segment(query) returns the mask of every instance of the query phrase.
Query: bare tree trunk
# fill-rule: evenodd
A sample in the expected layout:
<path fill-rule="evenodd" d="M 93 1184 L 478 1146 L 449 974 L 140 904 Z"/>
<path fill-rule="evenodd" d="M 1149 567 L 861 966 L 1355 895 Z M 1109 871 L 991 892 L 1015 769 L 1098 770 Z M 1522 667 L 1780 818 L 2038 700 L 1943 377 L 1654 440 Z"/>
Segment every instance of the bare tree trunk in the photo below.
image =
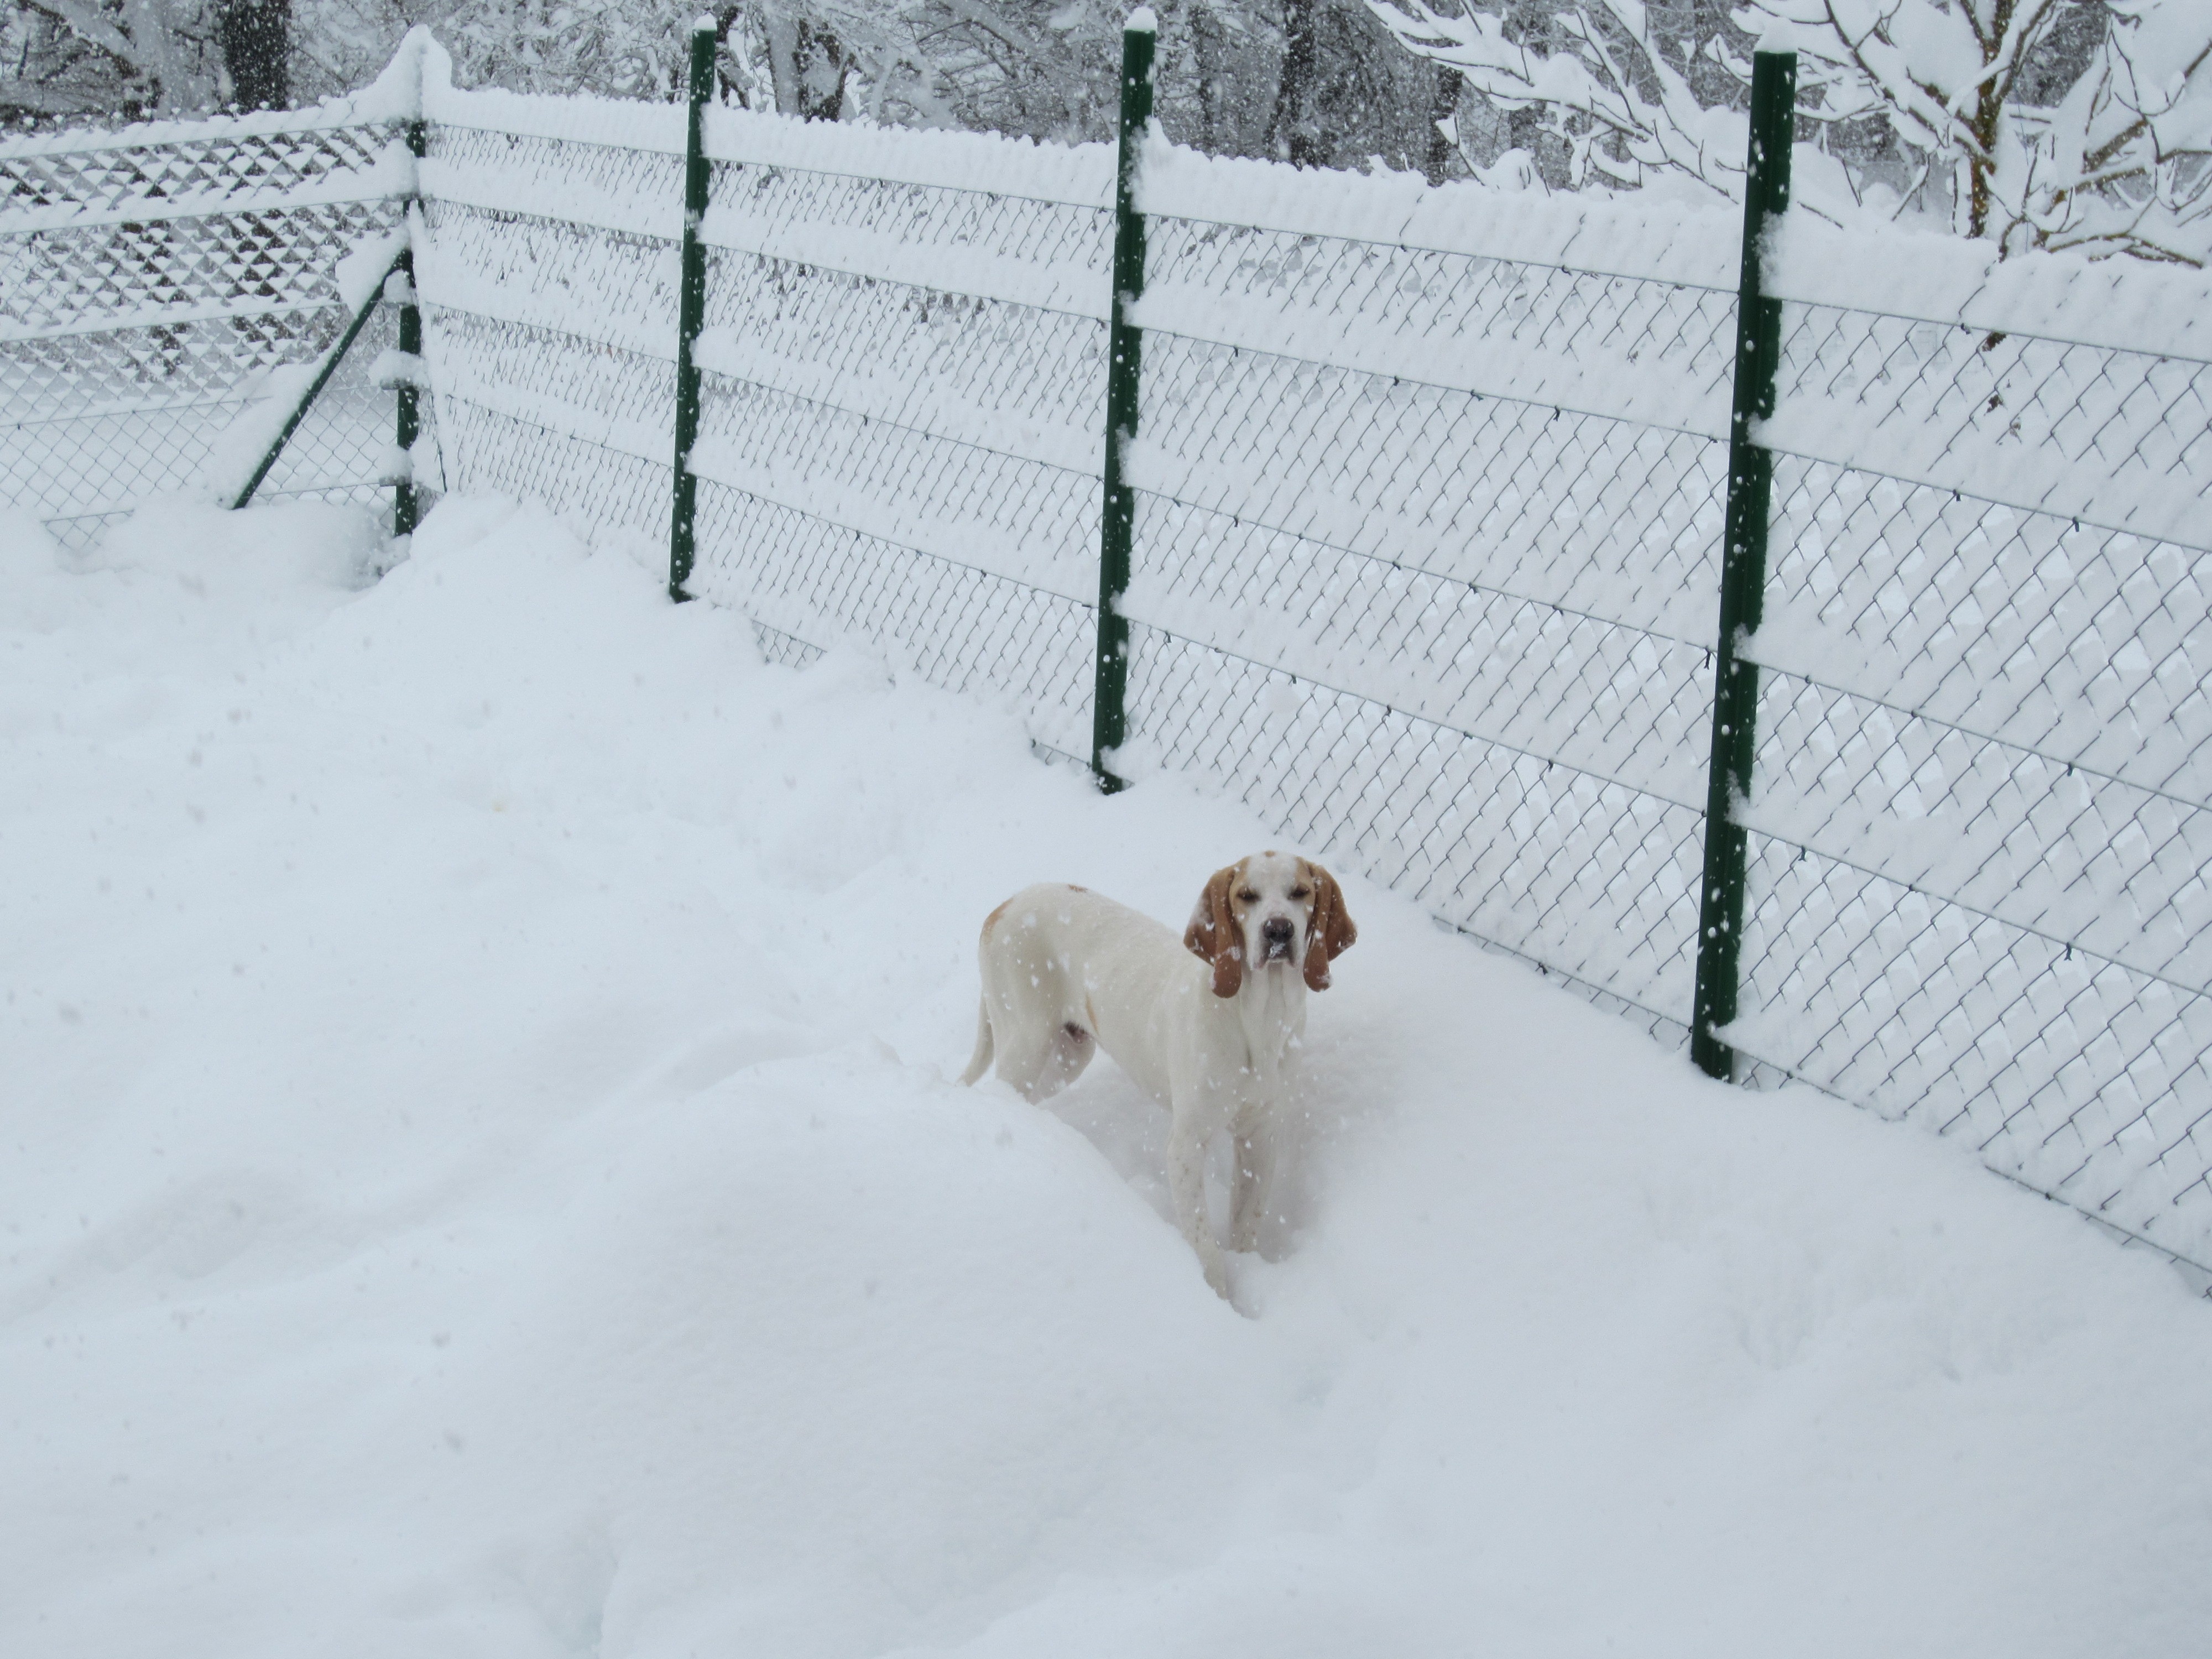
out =
<path fill-rule="evenodd" d="M 1188 24 L 1195 70 L 1194 94 L 1199 110 L 1198 149 L 1208 154 L 1219 154 L 1222 142 L 1218 131 L 1217 76 L 1224 56 L 1221 26 L 1208 8 L 1202 4 L 1192 7 Z"/>
<path fill-rule="evenodd" d="M 1996 156 L 2002 109 L 2002 94 L 1993 84 L 1984 83 L 1979 92 L 1972 131 L 1982 153 L 1968 155 L 1969 189 L 1967 236 L 1976 238 L 1984 237 L 1989 229 L 1993 198 L 1990 178 L 1994 169 L 1989 159 Z"/>
<path fill-rule="evenodd" d="M 777 110 L 810 120 L 836 120 L 841 117 L 849 62 L 841 43 L 827 27 L 803 15 L 795 16 L 779 7 L 763 11 Z"/>
<path fill-rule="evenodd" d="M 1990 75 L 1981 82 L 1970 130 L 1979 153 L 1968 152 L 1967 160 L 1969 177 L 1966 235 L 1978 239 L 1987 234 L 1993 202 L 1991 179 L 1996 161 L 2004 103 L 2014 76 Z M 2007 38 L 2015 9 L 2015 0 L 1996 0 L 1988 35 L 1978 36 L 1985 64 L 1993 61 Z"/>
<path fill-rule="evenodd" d="M 1324 165 L 1327 158 L 1315 127 L 1314 98 L 1316 61 L 1317 7 L 1326 0 L 1285 0 L 1285 49 L 1268 137 L 1269 146 L 1277 158 L 1301 167 Z"/>
<path fill-rule="evenodd" d="M 802 18 L 796 30 L 795 79 L 799 93 L 799 114 L 807 120 L 837 120 L 842 114 L 849 59 L 842 44 L 826 27 Z"/>
<path fill-rule="evenodd" d="M 1431 118 L 1424 170 L 1428 183 L 1432 186 L 1443 183 L 1455 144 L 1446 137 L 1442 125 L 1448 120 L 1455 122 L 1464 78 L 1458 70 L 1439 65 L 1437 70 L 1430 110 Z"/>
<path fill-rule="evenodd" d="M 290 0 L 222 0 L 218 16 L 219 35 L 234 102 L 246 109 L 284 108 L 291 102 L 289 67 L 291 18 Z"/>

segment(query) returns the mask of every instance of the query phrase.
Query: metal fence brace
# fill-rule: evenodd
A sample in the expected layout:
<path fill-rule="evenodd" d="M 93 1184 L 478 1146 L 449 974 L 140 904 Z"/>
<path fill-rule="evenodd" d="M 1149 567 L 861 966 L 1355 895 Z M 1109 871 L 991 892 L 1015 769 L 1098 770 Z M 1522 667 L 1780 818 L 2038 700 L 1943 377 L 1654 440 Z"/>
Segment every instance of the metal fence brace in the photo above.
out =
<path fill-rule="evenodd" d="M 1135 169 L 1152 106 L 1152 73 L 1157 24 L 1149 7 L 1132 13 L 1123 36 L 1109 359 L 1091 769 L 1103 792 L 1115 793 L 1125 786 L 1111 765 L 1125 736 L 1129 625 L 1121 608 L 1129 578 L 1135 499 L 1125 477 L 1125 447 L 1135 434 L 1139 416 L 1142 333 L 1128 319 L 1128 308 L 1143 293 L 1145 276 L 1145 221 L 1134 204 Z"/>
<path fill-rule="evenodd" d="M 1751 422 L 1773 415 L 1782 332 L 1782 302 L 1764 296 L 1761 244 L 1769 218 L 1788 209 L 1796 75 L 1796 53 L 1758 52 L 1754 59 L 1720 592 L 1692 1046 L 1693 1061 L 1711 1076 L 1728 1079 L 1734 1069 L 1734 1052 L 1714 1034 L 1736 1017 L 1746 874 L 1747 834 L 1735 817 L 1735 802 L 1749 798 L 1753 780 L 1759 670 L 1737 655 L 1741 638 L 1759 626 L 1765 577 L 1773 458 L 1752 440 Z"/>
<path fill-rule="evenodd" d="M 410 254 L 403 249 L 374 286 L 368 296 L 354 314 L 343 335 L 326 356 L 316 376 L 302 395 L 244 486 L 228 505 L 233 511 L 245 507 L 262 484 L 321 392 L 326 386 L 384 298 L 384 283 L 394 272 L 411 271 Z"/>
<path fill-rule="evenodd" d="M 694 22 L 690 47 L 684 222 L 682 234 L 669 592 L 672 601 L 681 603 L 692 598 L 687 588 L 696 557 L 697 481 L 690 468 L 690 452 L 698 437 L 701 415 L 701 380 L 694 358 L 696 343 L 703 325 L 706 284 L 705 253 L 698 232 L 708 203 L 710 169 L 703 150 L 703 110 L 711 94 L 718 31 L 713 17 L 702 15 Z"/>

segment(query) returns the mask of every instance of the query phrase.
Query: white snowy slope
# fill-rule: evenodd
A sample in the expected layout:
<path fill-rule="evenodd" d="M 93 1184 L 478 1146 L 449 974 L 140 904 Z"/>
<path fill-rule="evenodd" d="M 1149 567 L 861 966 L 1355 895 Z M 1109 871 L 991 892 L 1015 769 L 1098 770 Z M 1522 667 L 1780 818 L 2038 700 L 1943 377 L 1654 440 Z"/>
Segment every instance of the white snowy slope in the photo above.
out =
<path fill-rule="evenodd" d="M 1436 931 L 1409 902 L 1349 882 L 1362 938 L 1313 1008 L 1309 1169 L 1280 1263 L 1241 1262 L 1242 1313 L 1214 1298 L 1160 1212 L 1159 1114 L 1104 1063 L 1050 1111 L 954 1080 L 973 1037 L 975 928 L 998 898 L 1036 878 L 1078 880 L 1179 922 L 1211 868 L 1268 840 L 1242 808 L 1179 781 L 1104 800 L 1030 758 L 1016 720 L 838 653 L 805 673 L 761 665 L 740 617 L 665 603 L 655 572 L 525 508 L 449 501 L 380 584 L 357 586 L 374 529 L 343 508 L 149 509 L 79 568 L 21 517 L 0 522 L 0 1652 L 13 1659 L 459 1659 L 463 1656 L 2192 1656 L 2212 1627 L 2212 1315 L 2165 1267 L 1981 1171 L 1967 1152 L 1806 1092 L 1737 1093 L 1525 969 Z"/>

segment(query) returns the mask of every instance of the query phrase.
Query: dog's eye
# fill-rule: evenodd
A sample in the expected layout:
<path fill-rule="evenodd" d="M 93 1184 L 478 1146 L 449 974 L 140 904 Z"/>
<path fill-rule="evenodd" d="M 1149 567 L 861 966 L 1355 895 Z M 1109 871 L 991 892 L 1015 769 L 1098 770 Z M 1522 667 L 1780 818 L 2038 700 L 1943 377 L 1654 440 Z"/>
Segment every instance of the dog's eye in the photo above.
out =
<path fill-rule="evenodd" d="M 1289 896 L 1294 899 L 1304 900 L 1310 896 L 1310 889 L 1304 886 L 1297 886 L 1291 890 Z"/>
<path fill-rule="evenodd" d="M 1254 903 L 1259 901 L 1260 896 L 1256 890 L 1248 889 L 1239 892 L 1237 896 L 1241 902 Z"/>

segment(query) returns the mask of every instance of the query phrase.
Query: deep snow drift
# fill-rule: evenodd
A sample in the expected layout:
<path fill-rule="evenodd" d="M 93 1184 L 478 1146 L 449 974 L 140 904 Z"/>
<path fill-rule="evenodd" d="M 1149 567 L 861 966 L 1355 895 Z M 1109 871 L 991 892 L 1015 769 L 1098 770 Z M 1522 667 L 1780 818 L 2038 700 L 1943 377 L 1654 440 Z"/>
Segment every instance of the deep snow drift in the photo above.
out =
<path fill-rule="evenodd" d="M 662 600 L 656 574 L 618 550 L 587 554 L 542 514 L 465 501 L 441 507 L 407 562 L 368 586 L 374 527 L 334 507 L 147 511 L 79 566 L 21 518 L 0 521 L 0 845 L 6 1135 L 0 1287 L 0 1654 L 83 1656 L 1085 1655 L 2186 1656 L 2212 1627 L 2212 1316 L 2165 1267 L 1981 1171 L 1970 1154 L 1807 1092 L 1737 1093 L 1524 969 L 1437 931 L 1408 903 L 1348 880 L 1362 939 L 1312 1010 L 1307 1178 L 1283 1261 L 1239 1263 L 1243 1316 L 1214 1298 L 1161 1213 L 1160 1114 L 1104 1062 L 1049 1111 L 954 1082 L 973 1035 L 975 927 L 994 902 L 1031 879 L 1079 880 L 1178 922 L 1211 868 L 1270 839 L 1192 780 L 1103 799 L 1031 758 L 1014 719 L 838 653 L 803 673 L 762 665 L 740 617 Z"/>

